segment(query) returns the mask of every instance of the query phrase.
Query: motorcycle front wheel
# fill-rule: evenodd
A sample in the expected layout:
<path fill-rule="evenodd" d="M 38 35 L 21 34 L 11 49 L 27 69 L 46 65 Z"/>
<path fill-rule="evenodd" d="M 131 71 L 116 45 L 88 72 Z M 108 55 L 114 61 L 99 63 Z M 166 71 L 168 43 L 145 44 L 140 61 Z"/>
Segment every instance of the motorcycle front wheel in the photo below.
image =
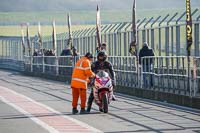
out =
<path fill-rule="evenodd" d="M 106 113 L 108 112 L 108 94 L 106 92 L 104 95 L 103 93 L 102 104 L 103 108 L 103 112 Z"/>

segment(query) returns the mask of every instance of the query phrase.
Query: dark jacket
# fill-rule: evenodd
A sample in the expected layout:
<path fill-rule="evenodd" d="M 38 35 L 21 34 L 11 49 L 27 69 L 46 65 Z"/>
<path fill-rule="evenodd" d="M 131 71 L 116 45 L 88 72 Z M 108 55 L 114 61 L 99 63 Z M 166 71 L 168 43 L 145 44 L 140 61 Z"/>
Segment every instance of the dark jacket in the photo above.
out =
<path fill-rule="evenodd" d="M 147 56 L 154 56 L 154 53 L 152 49 L 147 46 L 142 46 L 144 47 L 140 50 L 139 55 L 139 64 L 141 64 L 141 58 Z M 153 63 L 153 59 L 151 58 L 150 60 L 146 59 L 147 60 L 143 59 L 143 65 L 149 65 Z"/>
<path fill-rule="evenodd" d="M 96 61 L 92 63 L 91 68 L 92 70 L 95 74 L 98 73 L 99 70 L 104 70 L 110 74 L 111 78 L 111 79 L 115 81 L 115 73 L 113 68 L 113 64 L 112 66 L 111 62 L 107 61 L 102 62 Z"/>

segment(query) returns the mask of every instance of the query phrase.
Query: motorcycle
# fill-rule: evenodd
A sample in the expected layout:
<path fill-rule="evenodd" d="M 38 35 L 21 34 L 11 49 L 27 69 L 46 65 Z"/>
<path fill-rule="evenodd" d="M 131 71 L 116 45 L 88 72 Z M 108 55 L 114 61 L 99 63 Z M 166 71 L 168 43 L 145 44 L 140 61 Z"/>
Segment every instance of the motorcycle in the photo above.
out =
<path fill-rule="evenodd" d="M 108 106 L 110 103 L 112 99 L 113 91 L 113 89 L 112 80 L 107 72 L 102 70 L 103 71 L 99 71 L 96 75 L 96 77 L 94 81 L 93 88 L 92 86 L 94 98 L 95 103 L 99 106 L 100 111 L 105 112 L 103 113 L 107 113 L 108 111 Z"/>

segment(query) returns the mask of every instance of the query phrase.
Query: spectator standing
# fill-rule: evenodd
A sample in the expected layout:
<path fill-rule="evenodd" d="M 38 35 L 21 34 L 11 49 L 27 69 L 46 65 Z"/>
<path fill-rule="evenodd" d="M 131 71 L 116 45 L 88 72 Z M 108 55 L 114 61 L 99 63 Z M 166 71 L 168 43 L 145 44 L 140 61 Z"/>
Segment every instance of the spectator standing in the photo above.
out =
<path fill-rule="evenodd" d="M 144 46 L 140 49 L 139 54 L 139 64 L 141 65 L 143 73 L 144 72 L 152 72 L 152 68 L 153 68 L 152 66 L 153 62 L 153 58 L 148 56 L 155 56 L 153 49 L 150 48 L 147 42 L 144 42 L 143 45 Z M 144 87 L 148 87 L 148 77 L 147 79 L 148 75 L 149 75 L 149 81 L 151 88 L 153 85 L 153 78 L 151 74 L 147 74 L 143 74 L 143 81 Z M 142 57 L 150 57 L 148 58 L 143 58 L 142 60 Z"/>

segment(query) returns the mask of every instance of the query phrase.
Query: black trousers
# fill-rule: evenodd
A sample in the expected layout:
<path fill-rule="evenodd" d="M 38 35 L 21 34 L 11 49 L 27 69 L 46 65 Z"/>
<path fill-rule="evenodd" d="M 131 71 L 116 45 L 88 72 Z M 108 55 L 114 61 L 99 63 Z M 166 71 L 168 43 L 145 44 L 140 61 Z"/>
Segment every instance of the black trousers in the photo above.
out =
<path fill-rule="evenodd" d="M 91 109 L 94 98 L 93 92 L 93 88 L 91 88 L 91 91 L 88 99 L 87 106 L 87 110 L 90 110 Z"/>

